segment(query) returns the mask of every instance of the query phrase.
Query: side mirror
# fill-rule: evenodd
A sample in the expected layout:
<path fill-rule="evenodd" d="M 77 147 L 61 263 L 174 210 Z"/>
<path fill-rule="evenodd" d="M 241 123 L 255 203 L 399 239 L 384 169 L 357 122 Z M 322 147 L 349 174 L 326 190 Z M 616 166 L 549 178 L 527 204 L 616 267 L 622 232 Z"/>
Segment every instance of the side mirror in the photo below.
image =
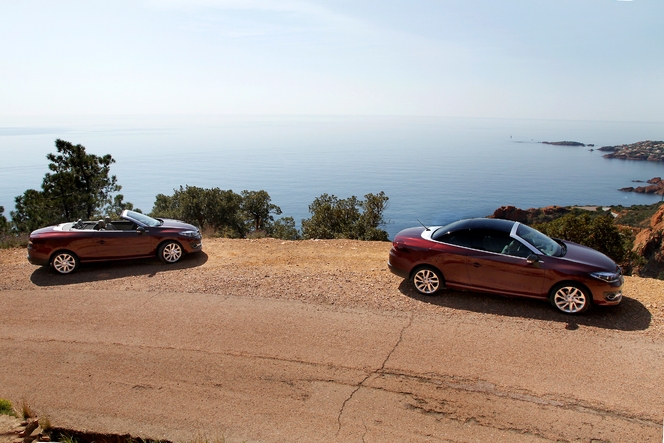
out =
<path fill-rule="evenodd" d="M 527 258 L 527 263 L 530 264 L 534 264 L 539 263 L 539 257 L 535 254 L 530 254 Z"/>
<path fill-rule="evenodd" d="M 137 233 L 140 234 L 144 233 L 145 232 L 145 228 L 141 226 L 140 226 L 136 228 Z"/>

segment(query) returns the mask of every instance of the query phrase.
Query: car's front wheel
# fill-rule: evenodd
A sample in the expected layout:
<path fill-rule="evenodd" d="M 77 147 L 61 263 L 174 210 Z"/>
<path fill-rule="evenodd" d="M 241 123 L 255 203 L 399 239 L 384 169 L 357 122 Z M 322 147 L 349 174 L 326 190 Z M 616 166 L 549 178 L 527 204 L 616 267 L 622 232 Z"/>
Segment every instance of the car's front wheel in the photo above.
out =
<path fill-rule="evenodd" d="M 78 257 L 74 254 L 68 251 L 63 251 L 55 254 L 51 260 L 51 264 L 53 268 L 57 273 L 62 274 L 68 274 L 76 270 L 79 265 L 79 261 Z"/>
<path fill-rule="evenodd" d="M 159 259 L 165 263 L 170 264 L 178 262 L 181 258 L 183 254 L 183 250 L 181 245 L 174 241 L 164 242 L 159 248 L 158 251 L 158 255 Z"/>
<path fill-rule="evenodd" d="M 590 296 L 587 290 L 578 284 L 572 283 L 563 283 L 553 288 L 550 295 L 550 300 L 553 306 L 563 313 L 570 314 L 579 314 L 585 311 L 589 308 L 591 303 Z"/>
<path fill-rule="evenodd" d="M 412 284 L 419 293 L 430 296 L 436 294 L 443 286 L 443 275 L 437 270 L 430 267 L 423 267 L 416 270 L 411 277 Z"/>

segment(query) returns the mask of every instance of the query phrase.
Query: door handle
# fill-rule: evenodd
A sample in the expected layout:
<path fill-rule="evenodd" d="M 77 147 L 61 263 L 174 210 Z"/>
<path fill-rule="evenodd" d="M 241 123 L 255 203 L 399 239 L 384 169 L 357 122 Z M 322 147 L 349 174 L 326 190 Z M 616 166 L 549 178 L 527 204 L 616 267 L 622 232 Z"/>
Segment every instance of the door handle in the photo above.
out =
<path fill-rule="evenodd" d="M 100 240 L 99 243 L 100 244 L 105 244 L 105 241 L 104 240 Z"/>
<path fill-rule="evenodd" d="M 475 263 L 472 265 L 476 268 L 482 267 L 481 266 L 480 264 L 476 262 L 477 263 Z"/>

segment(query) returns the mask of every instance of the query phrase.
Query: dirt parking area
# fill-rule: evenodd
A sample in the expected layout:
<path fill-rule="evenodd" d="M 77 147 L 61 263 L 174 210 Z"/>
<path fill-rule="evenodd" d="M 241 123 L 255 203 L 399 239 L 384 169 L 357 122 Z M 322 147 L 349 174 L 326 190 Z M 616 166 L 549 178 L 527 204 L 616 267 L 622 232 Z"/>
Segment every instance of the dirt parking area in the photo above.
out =
<path fill-rule="evenodd" d="M 204 242 L 204 252 L 186 257 L 177 265 L 165 265 L 156 260 L 145 260 L 83 265 L 79 271 L 67 276 L 56 275 L 47 268 L 36 267 L 27 263 L 25 249 L 13 249 L 0 252 L 0 290 L 50 289 L 135 291 L 140 292 L 184 292 L 295 300 L 341 307 L 360 307 L 379 310 L 454 315 L 461 313 L 493 314 L 507 318 L 513 317 L 567 323 L 572 327 L 577 324 L 629 331 L 640 331 L 648 335 L 660 337 L 664 328 L 664 281 L 627 276 L 624 290 L 625 298 L 621 306 L 609 308 L 594 307 L 587 315 L 572 317 L 557 313 L 544 302 L 524 299 L 450 290 L 437 297 L 423 297 L 416 293 L 407 282 L 389 272 L 386 264 L 390 246 L 389 242 L 365 242 L 346 240 L 285 241 L 272 239 L 245 240 L 207 238 Z"/>

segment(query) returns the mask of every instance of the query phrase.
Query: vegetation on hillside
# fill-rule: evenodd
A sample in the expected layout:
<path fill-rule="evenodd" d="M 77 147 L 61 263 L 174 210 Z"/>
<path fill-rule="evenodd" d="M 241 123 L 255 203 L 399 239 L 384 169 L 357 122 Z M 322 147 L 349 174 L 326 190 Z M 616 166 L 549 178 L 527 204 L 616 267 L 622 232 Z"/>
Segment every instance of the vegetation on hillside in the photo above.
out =
<path fill-rule="evenodd" d="M 312 218 L 302 220 L 302 234 L 296 227 L 293 217 L 283 217 L 275 220 L 275 215 L 282 215 L 282 208 L 272 203 L 270 195 L 265 190 L 255 191 L 244 190 L 239 195 L 231 190 L 209 189 L 186 185 L 174 190 L 173 195 L 158 194 L 150 216 L 177 219 L 197 225 L 206 234 L 235 238 L 249 238 L 270 237 L 292 240 L 303 238 L 345 238 L 369 240 L 387 240 L 387 232 L 379 228 L 384 225 L 383 212 L 387 206 L 388 197 L 383 193 L 366 195 L 363 201 L 353 196 L 345 200 L 325 194 L 315 199 L 309 207 Z M 108 217 L 115 218 L 125 209 L 134 209 L 132 203 L 124 202 L 116 176 L 110 174 L 110 167 L 115 161 L 109 153 L 101 157 L 87 153 L 85 147 L 58 139 L 55 143 L 57 153 L 47 155 L 50 172 L 44 175 L 41 190 L 30 189 L 15 198 L 15 211 L 10 212 L 11 222 L 4 215 L 4 208 L 0 206 L 0 247 L 9 247 L 27 244 L 27 234 L 37 228 L 80 219 L 90 220 Z"/>
<path fill-rule="evenodd" d="M 32 189 L 26 190 L 24 194 L 15 198 L 15 211 L 10 212 L 14 231 L 21 233 L 29 232 L 44 226 L 80 219 L 89 220 L 120 211 L 125 208 L 132 208 L 133 204 L 123 202 L 123 196 L 117 193 L 122 189 L 114 175 L 110 176 L 110 167 L 115 161 L 109 153 L 101 157 L 87 153 L 85 147 L 58 139 L 55 143 L 57 154 L 49 153 L 46 158 L 50 161 L 48 167 L 51 172 L 44 175 L 40 191 Z"/>
<path fill-rule="evenodd" d="M 616 214 L 616 223 L 625 226 L 637 228 L 644 228 L 648 226 L 652 217 L 664 203 L 664 201 L 649 205 L 636 205 L 625 207 L 621 205 L 611 206 L 611 211 Z"/>
<path fill-rule="evenodd" d="M 354 196 L 344 199 L 340 199 L 333 195 L 324 194 L 314 200 L 308 210 L 312 214 L 311 218 L 302 220 L 302 234 L 305 239 L 316 238 L 324 239 L 345 238 L 363 240 L 388 241 L 388 233 L 379 227 L 385 224 L 383 213 L 387 206 L 389 198 L 382 191 L 378 194 L 366 194 L 363 201 Z"/>
<path fill-rule="evenodd" d="M 630 272 L 633 266 L 636 255 L 632 252 L 633 238 L 631 230 L 617 225 L 612 215 L 604 213 L 593 214 L 589 211 L 580 214 L 570 213 L 551 221 L 533 225 L 533 227 L 551 237 L 564 239 L 590 247 L 603 253 L 622 266 L 624 270 Z"/>
<path fill-rule="evenodd" d="M 161 217 L 179 219 L 196 225 L 205 232 L 215 235 L 233 238 L 274 236 L 278 238 L 291 239 L 298 239 L 297 231 L 290 231 L 289 227 L 294 225 L 294 221 L 289 217 L 275 221 L 273 216 L 282 214 L 281 208 L 271 202 L 271 198 L 266 191 L 242 191 L 241 195 L 229 190 L 222 190 L 218 188 L 209 189 L 192 186 L 180 186 L 179 190 L 174 190 L 172 197 L 158 193 L 151 215 L 155 217 Z"/>

